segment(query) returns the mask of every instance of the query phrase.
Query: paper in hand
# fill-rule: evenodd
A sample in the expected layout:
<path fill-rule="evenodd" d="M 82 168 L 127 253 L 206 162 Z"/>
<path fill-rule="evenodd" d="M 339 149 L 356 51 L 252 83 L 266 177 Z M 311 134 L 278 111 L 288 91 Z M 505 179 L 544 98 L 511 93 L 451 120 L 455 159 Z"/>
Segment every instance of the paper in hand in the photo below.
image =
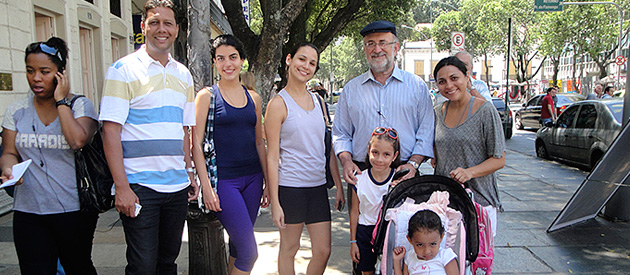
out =
<path fill-rule="evenodd" d="M 13 178 L 9 180 L 0 185 L 0 188 L 4 188 L 6 187 L 15 185 L 22 177 L 31 163 L 33 163 L 31 159 L 24 161 L 13 166 L 12 169 L 12 174 Z"/>

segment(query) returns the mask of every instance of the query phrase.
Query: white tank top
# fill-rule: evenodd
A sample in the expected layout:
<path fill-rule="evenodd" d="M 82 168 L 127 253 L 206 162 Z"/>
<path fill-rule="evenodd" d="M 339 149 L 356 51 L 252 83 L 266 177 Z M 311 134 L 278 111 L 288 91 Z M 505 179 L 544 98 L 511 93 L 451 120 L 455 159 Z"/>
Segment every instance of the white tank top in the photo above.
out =
<path fill-rule="evenodd" d="M 287 110 L 287 116 L 281 127 L 280 140 L 279 186 L 287 187 L 313 187 L 325 184 L 325 167 L 324 142 L 325 126 L 322 111 L 318 100 L 315 95 L 311 94 L 314 103 L 314 107 L 311 111 L 306 111 L 299 106 L 288 93 L 284 88 L 279 94 L 283 99 Z"/>

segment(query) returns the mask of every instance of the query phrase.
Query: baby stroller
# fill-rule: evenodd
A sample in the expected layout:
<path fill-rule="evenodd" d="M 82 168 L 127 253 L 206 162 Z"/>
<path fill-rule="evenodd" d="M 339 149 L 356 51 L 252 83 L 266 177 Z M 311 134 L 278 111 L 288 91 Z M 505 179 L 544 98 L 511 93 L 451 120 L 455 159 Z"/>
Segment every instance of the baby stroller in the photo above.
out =
<path fill-rule="evenodd" d="M 405 246 L 407 250 L 413 249 L 406 239 L 408 223 L 411 216 L 416 212 L 423 209 L 430 209 L 437 213 L 442 220 L 446 230 L 441 246 L 451 248 L 457 256 L 460 274 L 472 274 L 470 264 L 476 260 L 479 249 L 478 219 L 474 204 L 466 190 L 458 182 L 443 176 L 425 175 L 404 181 L 395 186 L 384 198 L 383 205 L 373 240 L 375 253 L 381 256 L 380 265 L 377 265 L 377 274 L 380 269 L 380 274 L 393 274 L 393 265 L 392 250 L 398 246 Z"/>

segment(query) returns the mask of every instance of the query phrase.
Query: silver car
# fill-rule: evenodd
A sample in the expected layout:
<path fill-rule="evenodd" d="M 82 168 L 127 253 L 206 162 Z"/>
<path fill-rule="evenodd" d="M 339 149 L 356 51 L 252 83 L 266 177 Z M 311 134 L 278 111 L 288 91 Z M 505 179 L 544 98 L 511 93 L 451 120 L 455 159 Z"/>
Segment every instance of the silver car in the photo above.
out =
<path fill-rule="evenodd" d="M 548 123 L 537 132 L 535 144 L 537 157 L 546 159 L 553 158 L 562 160 L 592 169 L 606 152 L 621 130 L 623 99 L 610 99 L 608 100 L 590 100 L 577 102 L 571 105 L 558 117 L 557 121 Z"/>

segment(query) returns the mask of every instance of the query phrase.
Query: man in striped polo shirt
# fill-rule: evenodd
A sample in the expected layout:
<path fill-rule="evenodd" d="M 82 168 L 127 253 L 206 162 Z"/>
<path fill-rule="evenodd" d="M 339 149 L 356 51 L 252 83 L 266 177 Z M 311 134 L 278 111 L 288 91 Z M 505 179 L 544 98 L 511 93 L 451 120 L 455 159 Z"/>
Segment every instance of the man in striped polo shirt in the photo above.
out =
<path fill-rule="evenodd" d="M 127 246 L 127 259 L 126 274 L 177 274 L 175 261 L 180 251 L 183 228 L 187 212 L 187 200 L 196 199 L 198 188 L 193 178 L 190 154 L 189 126 L 195 125 L 194 88 L 192 77 L 187 68 L 170 57 L 171 47 L 177 36 L 178 29 L 172 0 L 148 0 L 144 6 L 142 28 L 146 43 L 137 51 L 120 59 L 111 65 L 106 75 L 99 120 L 103 121 L 104 144 L 107 160 L 115 182 L 115 204 L 123 224 Z"/>
<path fill-rule="evenodd" d="M 367 168 L 366 161 L 368 142 L 375 127 L 395 128 L 399 135 L 401 161 L 405 163 L 398 168 L 409 168 L 410 172 L 403 179 L 411 178 L 415 175 L 420 164 L 427 158 L 433 158 L 434 122 L 434 112 L 427 85 L 421 78 L 413 74 L 399 69 L 395 64 L 395 57 L 400 47 L 396 33 L 396 25 L 387 21 L 376 21 L 369 24 L 361 30 L 365 55 L 370 69 L 365 73 L 349 81 L 340 96 L 333 125 L 333 147 L 343 166 L 343 176 L 346 182 L 355 185 L 356 179 L 353 173 L 358 173 Z"/>

